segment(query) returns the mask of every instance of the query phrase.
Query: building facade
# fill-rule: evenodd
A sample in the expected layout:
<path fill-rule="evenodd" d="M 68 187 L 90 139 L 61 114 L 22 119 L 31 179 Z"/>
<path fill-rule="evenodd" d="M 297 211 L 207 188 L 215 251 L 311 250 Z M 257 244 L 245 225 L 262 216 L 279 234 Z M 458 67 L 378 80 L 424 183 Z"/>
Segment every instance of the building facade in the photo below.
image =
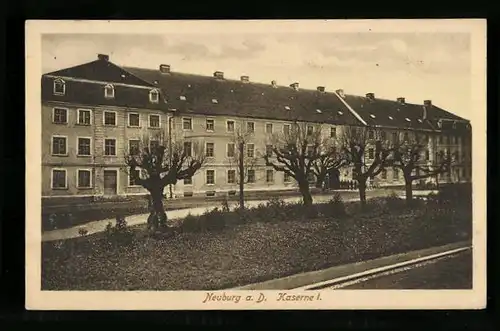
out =
<path fill-rule="evenodd" d="M 422 105 L 406 104 L 403 97 L 393 100 L 377 99 L 373 93 L 362 96 L 347 95 L 340 89 L 330 93 L 320 86 L 315 90 L 300 89 L 298 83 L 280 86 L 274 81 L 269 84 L 252 83 L 247 75 L 238 80 L 224 79 L 224 72 L 216 71 L 211 77 L 172 72 L 169 65 L 161 64 L 157 70 L 119 66 L 111 62 L 108 56 L 100 54 L 96 61 L 42 75 L 42 197 L 89 197 L 93 199 L 145 194 L 145 190 L 132 181 L 125 166 L 125 156 L 147 138 L 163 133 L 181 139 L 191 149 L 190 141 L 199 141 L 206 156 L 206 162 L 193 178 L 181 181 L 166 190 L 167 196 L 177 197 L 184 196 L 234 194 L 238 191 L 237 136 L 245 132 L 245 162 L 250 162 L 245 173 L 245 190 L 294 190 L 297 186 L 294 179 L 265 165 L 263 155 L 269 152 L 272 134 L 286 132 L 294 122 L 320 125 L 324 138 L 336 140 L 347 126 L 372 127 L 374 132 L 383 132 L 384 139 L 400 139 L 401 135 L 424 135 L 429 145 L 422 162 L 431 164 L 444 153 L 458 153 L 451 173 L 437 178 L 441 183 L 471 181 L 471 127 L 468 121 L 438 107 L 426 99 Z M 369 181 L 374 186 L 402 185 L 404 181 L 402 174 L 396 169 L 389 168 Z M 339 180 L 352 180 L 352 170 L 348 167 L 340 170 Z M 367 151 L 368 164 L 372 152 Z"/>

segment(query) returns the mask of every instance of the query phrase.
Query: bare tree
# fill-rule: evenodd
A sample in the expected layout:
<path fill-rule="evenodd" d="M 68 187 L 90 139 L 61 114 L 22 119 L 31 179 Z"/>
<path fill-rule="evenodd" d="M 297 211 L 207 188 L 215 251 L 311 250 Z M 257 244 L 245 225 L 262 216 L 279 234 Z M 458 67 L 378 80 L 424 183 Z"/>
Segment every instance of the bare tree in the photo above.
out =
<path fill-rule="evenodd" d="M 240 128 L 237 128 L 230 139 L 233 147 L 228 147 L 227 158 L 230 169 L 234 169 L 236 173 L 235 180 L 239 186 L 239 205 L 241 209 L 244 209 L 244 187 L 248 183 L 253 179 L 249 175 L 252 171 L 255 175 L 255 168 L 258 160 L 255 148 L 251 149 L 248 148 L 253 134 L 252 132 L 244 131 Z"/>
<path fill-rule="evenodd" d="M 362 207 L 366 205 L 366 183 L 368 178 L 373 178 L 383 171 L 388 164 L 390 155 L 392 150 L 388 142 L 382 139 L 382 132 L 375 128 L 367 127 L 361 127 L 349 126 L 344 129 L 341 138 L 341 146 L 346 162 L 353 167 L 353 179 L 358 182 L 358 188 Z"/>
<path fill-rule="evenodd" d="M 456 156 L 455 154 L 449 153 L 442 151 L 437 152 L 431 161 L 430 153 L 428 147 L 428 135 L 420 133 L 409 134 L 407 131 L 399 133 L 398 138 L 393 144 L 393 153 L 391 157 L 391 166 L 402 170 L 405 182 L 406 203 L 410 204 L 413 196 L 412 187 L 413 181 L 437 176 L 449 172 Z"/>
<path fill-rule="evenodd" d="M 320 158 L 321 148 L 323 144 L 323 140 L 321 134 L 321 125 L 295 122 L 289 126 L 288 132 L 278 134 L 274 134 L 270 140 L 272 148 L 272 153 L 266 153 L 263 157 L 267 166 L 271 166 L 276 171 L 285 173 L 296 180 L 303 198 L 303 202 L 306 207 L 312 205 L 312 198 L 309 185 L 310 176 L 313 174 L 312 168 L 314 163 Z"/>
<path fill-rule="evenodd" d="M 177 181 L 190 178 L 200 169 L 205 160 L 205 155 L 198 142 L 175 138 L 162 132 L 153 135 L 145 134 L 141 139 L 130 145 L 129 150 L 125 152 L 125 165 L 124 170 L 136 184 L 142 186 L 149 191 L 151 200 L 151 214 L 148 220 L 148 226 L 154 229 L 163 224 L 168 220 L 163 205 L 163 194 L 165 186 L 170 185 L 175 185 Z"/>
<path fill-rule="evenodd" d="M 312 171 L 315 176 L 316 180 L 316 187 L 324 189 L 325 179 L 326 181 L 327 176 L 333 173 L 338 173 L 341 168 L 347 165 L 347 161 L 343 154 L 338 151 L 335 145 L 335 140 L 332 140 L 332 142 L 325 144 L 321 150 L 319 156 L 312 166 Z"/>

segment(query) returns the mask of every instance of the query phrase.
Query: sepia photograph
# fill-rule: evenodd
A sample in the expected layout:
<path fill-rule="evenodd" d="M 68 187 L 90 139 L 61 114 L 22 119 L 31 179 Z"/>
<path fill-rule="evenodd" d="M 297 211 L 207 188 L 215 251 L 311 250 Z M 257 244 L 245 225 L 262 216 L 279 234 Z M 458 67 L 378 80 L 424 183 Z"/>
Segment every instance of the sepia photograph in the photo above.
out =
<path fill-rule="evenodd" d="M 27 44 L 27 233 L 27 309 L 250 309 L 483 308 L 486 301 L 486 164 L 486 24 L 481 20 L 408 20 L 313 21 L 78 21 L 27 21 Z"/>

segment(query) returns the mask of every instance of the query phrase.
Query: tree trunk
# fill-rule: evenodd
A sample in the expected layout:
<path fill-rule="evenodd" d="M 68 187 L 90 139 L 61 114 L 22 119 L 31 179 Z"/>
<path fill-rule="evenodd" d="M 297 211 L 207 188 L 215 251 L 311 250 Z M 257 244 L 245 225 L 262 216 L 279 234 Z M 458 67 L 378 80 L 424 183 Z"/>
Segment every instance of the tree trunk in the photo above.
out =
<path fill-rule="evenodd" d="M 358 180 L 358 187 L 360 199 L 361 206 L 364 207 L 366 204 L 366 179 L 362 180 Z"/>
<path fill-rule="evenodd" d="M 163 202 L 163 187 L 156 187 L 150 191 L 152 202 L 152 208 L 150 218 L 150 224 L 147 224 L 155 230 L 160 226 L 166 225 L 167 220 L 167 216 L 164 209 Z"/>
<path fill-rule="evenodd" d="M 244 172 L 244 146 L 243 142 L 240 142 L 238 147 L 239 149 L 239 158 L 238 162 L 239 162 L 238 166 L 239 170 L 239 203 L 240 209 L 244 210 L 244 183 L 245 179 Z"/>
<path fill-rule="evenodd" d="M 412 194 L 412 179 L 407 176 L 405 176 L 405 187 L 406 201 L 407 205 L 410 205 L 412 202 L 413 197 Z"/>
<path fill-rule="evenodd" d="M 307 180 L 303 180 L 299 182 L 299 189 L 302 195 L 303 199 L 303 205 L 307 207 L 312 206 L 312 202 L 313 202 L 311 193 L 310 192 L 309 184 Z"/>

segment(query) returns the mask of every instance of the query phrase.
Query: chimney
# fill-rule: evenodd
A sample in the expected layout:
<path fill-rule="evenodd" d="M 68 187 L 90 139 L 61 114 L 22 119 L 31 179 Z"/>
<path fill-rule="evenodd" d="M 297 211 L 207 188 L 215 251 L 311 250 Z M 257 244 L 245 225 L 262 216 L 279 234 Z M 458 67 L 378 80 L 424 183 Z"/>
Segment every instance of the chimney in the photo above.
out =
<path fill-rule="evenodd" d="M 241 82 L 248 83 L 249 81 L 249 76 L 241 76 L 240 79 L 241 77 Z"/>
<path fill-rule="evenodd" d="M 98 60 L 105 61 L 109 61 L 109 55 L 103 54 L 98 54 Z"/>
<path fill-rule="evenodd" d="M 298 90 L 299 88 L 299 83 L 297 82 L 293 82 L 295 83 L 290 84 L 290 87 L 294 89 L 294 90 Z"/>
<path fill-rule="evenodd" d="M 325 87 L 323 86 L 318 86 L 317 89 L 318 92 L 323 92 L 321 93 L 325 92 Z"/>
<path fill-rule="evenodd" d="M 427 119 L 428 114 L 427 112 L 427 108 L 431 108 L 432 106 L 432 101 L 430 100 L 424 100 L 423 115 L 422 117 L 424 120 Z"/>
<path fill-rule="evenodd" d="M 161 64 L 159 67 L 160 72 L 163 73 L 170 73 L 170 65 L 165 64 Z"/>
<path fill-rule="evenodd" d="M 344 90 L 342 89 L 337 89 L 336 92 L 339 96 L 343 98 L 345 97 Z"/>
<path fill-rule="evenodd" d="M 273 88 L 277 88 L 277 84 L 276 80 L 272 80 L 271 84 Z"/>
<path fill-rule="evenodd" d="M 373 93 L 367 93 L 366 95 L 366 99 L 367 98 L 371 100 L 374 100 L 375 98 L 375 94 Z"/>
<path fill-rule="evenodd" d="M 398 102 L 401 104 L 405 104 L 405 98 L 403 97 L 398 97 L 397 99 L 397 103 Z"/>
<path fill-rule="evenodd" d="M 213 75 L 216 79 L 224 79 L 224 73 L 220 71 L 215 71 Z"/>

